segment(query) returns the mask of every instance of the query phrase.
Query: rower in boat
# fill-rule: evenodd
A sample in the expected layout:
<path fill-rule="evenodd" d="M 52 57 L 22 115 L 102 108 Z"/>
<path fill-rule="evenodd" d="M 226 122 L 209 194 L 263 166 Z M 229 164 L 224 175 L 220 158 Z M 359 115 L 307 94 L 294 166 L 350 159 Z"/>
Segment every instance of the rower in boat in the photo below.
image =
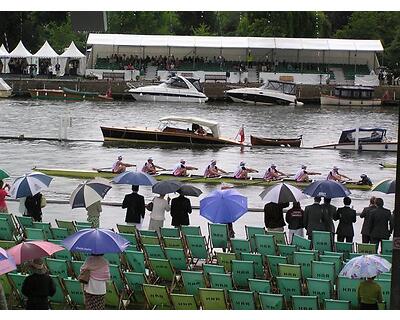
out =
<path fill-rule="evenodd" d="M 216 160 L 212 160 L 211 162 L 206 168 L 204 173 L 204 177 L 207 178 L 214 178 L 219 177 L 222 175 L 219 173 L 224 173 L 226 174 L 227 172 L 221 169 L 216 166 L 217 161 Z"/>
<path fill-rule="evenodd" d="M 259 171 L 255 169 L 250 168 L 245 166 L 245 162 L 243 161 L 241 161 L 238 168 L 234 173 L 234 178 L 237 179 L 249 179 L 248 174 L 254 172 L 258 173 Z"/>
<path fill-rule="evenodd" d="M 361 180 L 360 179 L 357 183 L 357 185 L 367 185 L 371 186 L 373 185 L 371 179 L 365 174 L 361 174 L 360 176 Z"/>
<path fill-rule="evenodd" d="M 300 170 L 295 174 L 294 179 L 297 182 L 308 182 L 310 181 L 309 176 L 312 175 L 317 175 L 321 174 L 321 173 L 306 171 L 307 167 L 306 165 L 302 165 Z"/>
<path fill-rule="evenodd" d="M 175 166 L 173 173 L 174 176 L 188 176 L 187 171 L 190 170 L 198 170 L 198 168 L 192 166 L 188 166 L 186 165 L 186 161 L 183 159 L 181 159 L 179 163 Z"/>
<path fill-rule="evenodd" d="M 157 174 L 157 169 L 162 170 L 166 170 L 165 168 L 155 165 L 152 158 L 150 157 L 149 157 L 146 162 L 142 168 L 142 172 L 146 173 L 150 175 L 154 175 Z"/>
<path fill-rule="evenodd" d="M 125 172 L 127 167 L 132 167 L 136 165 L 122 162 L 122 156 L 118 156 L 117 161 L 113 164 L 112 168 L 112 172 L 115 173 L 120 173 Z"/>
<path fill-rule="evenodd" d="M 332 170 L 329 173 L 327 177 L 327 180 L 333 180 L 339 182 L 343 182 L 346 180 L 344 179 L 350 180 L 352 180 L 351 179 L 343 174 L 340 174 L 339 172 L 339 168 L 336 166 L 334 166 Z"/>
<path fill-rule="evenodd" d="M 276 165 L 275 164 L 271 164 L 270 168 L 267 169 L 263 177 L 263 179 L 267 181 L 279 180 L 284 176 L 288 176 L 276 169 Z"/>

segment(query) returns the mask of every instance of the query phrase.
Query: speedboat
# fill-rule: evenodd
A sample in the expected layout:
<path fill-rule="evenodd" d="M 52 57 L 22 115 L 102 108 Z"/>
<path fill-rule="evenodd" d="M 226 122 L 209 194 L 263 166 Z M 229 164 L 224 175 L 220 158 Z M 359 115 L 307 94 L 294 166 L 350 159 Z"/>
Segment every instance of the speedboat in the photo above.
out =
<path fill-rule="evenodd" d="M 346 150 L 367 151 L 386 151 L 397 152 L 397 141 L 390 141 L 386 136 L 386 130 L 381 128 L 355 128 L 357 129 L 346 130 L 342 131 L 340 138 L 338 143 L 319 145 L 313 148 L 328 149 Z"/>
<path fill-rule="evenodd" d="M 199 80 L 192 78 L 186 78 L 179 75 L 171 77 L 166 81 L 158 85 L 143 86 L 143 87 L 129 89 L 128 92 L 138 101 L 165 102 L 196 102 L 203 103 L 207 101 L 208 97 L 203 92 Z"/>
<path fill-rule="evenodd" d="M 7 98 L 11 96 L 12 94 L 12 89 L 1 77 L 0 80 L 0 98 Z"/>
<path fill-rule="evenodd" d="M 322 94 L 320 98 L 321 105 L 326 105 L 349 106 L 380 106 L 382 102 L 381 99 L 375 98 L 373 97 L 374 91 L 374 87 L 360 86 L 337 86 L 334 90 L 330 95 L 326 95 Z"/>
<path fill-rule="evenodd" d="M 294 83 L 278 81 L 279 80 L 270 80 L 262 86 L 258 88 L 241 88 L 228 90 L 225 92 L 227 96 L 231 98 L 235 102 L 239 102 L 253 104 L 278 105 L 295 105 L 300 106 L 304 104 L 298 101 L 296 95 L 296 84 Z"/>
<path fill-rule="evenodd" d="M 102 133 L 105 142 L 135 143 L 166 144 L 164 143 L 175 144 L 206 145 L 222 146 L 227 145 L 244 145 L 239 142 L 231 139 L 221 137 L 219 123 L 195 117 L 189 117 L 169 116 L 160 119 L 159 127 L 154 129 L 127 127 L 109 127 L 101 126 Z"/>

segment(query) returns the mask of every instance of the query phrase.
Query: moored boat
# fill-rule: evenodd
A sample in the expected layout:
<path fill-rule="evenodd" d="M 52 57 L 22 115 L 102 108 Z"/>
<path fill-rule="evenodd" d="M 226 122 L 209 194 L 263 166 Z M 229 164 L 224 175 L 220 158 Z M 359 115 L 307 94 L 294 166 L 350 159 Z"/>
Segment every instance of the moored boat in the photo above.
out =
<path fill-rule="evenodd" d="M 337 86 L 331 94 L 327 95 L 321 94 L 320 101 L 321 105 L 326 105 L 349 106 L 378 106 L 382 103 L 381 99 L 373 98 L 374 91 L 374 87 L 358 86 Z"/>
<path fill-rule="evenodd" d="M 391 141 L 387 139 L 386 134 L 386 130 L 381 128 L 357 128 L 359 129 L 343 130 L 338 143 L 327 144 L 315 146 L 313 148 L 326 149 L 346 150 L 365 151 L 380 151 L 397 152 L 397 141 Z"/>
<path fill-rule="evenodd" d="M 118 127 L 111 127 L 101 126 L 101 128 L 105 142 L 126 142 L 135 143 L 139 142 L 143 143 L 172 144 L 170 143 L 180 144 L 221 146 L 228 145 L 242 145 L 241 143 L 232 139 L 221 137 L 219 123 L 195 117 L 188 117 L 170 116 L 159 119 L 160 124 L 158 129 Z M 178 123 L 182 126 L 180 127 L 175 124 L 173 126 L 172 123 Z"/>
<path fill-rule="evenodd" d="M 81 101 L 85 100 L 98 101 L 109 101 L 114 99 L 109 95 L 101 95 L 97 92 L 90 92 L 80 91 L 69 89 L 64 87 L 63 89 L 29 89 L 29 92 L 32 98 L 41 99 L 69 100 L 74 101 Z"/>
<path fill-rule="evenodd" d="M 260 137 L 250 135 L 251 145 L 254 146 L 274 146 L 295 147 L 300 147 L 302 140 L 302 135 L 298 138 L 286 139 L 288 138 L 277 138 L 279 139 Z"/>
<path fill-rule="evenodd" d="M 283 181 L 266 181 L 261 178 L 255 178 L 246 180 L 236 179 L 232 177 L 209 178 L 205 178 L 201 175 L 193 175 L 186 177 L 178 177 L 174 176 L 170 173 L 164 173 L 153 176 L 155 179 L 159 181 L 172 179 L 181 181 L 187 183 L 194 183 L 215 184 L 228 183 L 237 186 L 265 186 L 265 187 L 274 185 Z M 97 177 L 102 177 L 108 179 L 114 178 L 117 174 L 108 171 L 84 170 L 74 170 L 59 168 L 42 168 L 36 167 L 32 170 L 44 173 L 51 176 L 81 179 L 91 179 Z M 349 189 L 363 190 L 367 191 L 371 189 L 371 186 L 367 185 L 359 185 L 356 183 L 346 183 L 345 186 Z M 309 182 L 297 182 L 291 179 L 287 179 L 286 181 L 295 186 L 303 188 L 309 185 Z"/>
<path fill-rule="evenodd" d="M 0 80 L 0 98 L 7 98 L 11 96 L 12 94 L 12 89 L 1 77 Z"/>

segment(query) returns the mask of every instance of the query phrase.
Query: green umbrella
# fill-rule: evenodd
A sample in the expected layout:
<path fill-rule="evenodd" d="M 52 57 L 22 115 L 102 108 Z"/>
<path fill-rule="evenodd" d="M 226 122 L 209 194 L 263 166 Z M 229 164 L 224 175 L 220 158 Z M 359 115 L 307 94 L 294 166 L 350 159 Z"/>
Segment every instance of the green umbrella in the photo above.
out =
<path fill-rule="evenodd" d="M 387 179 L 378 183 L 372 190 L 373 191 L 377 191 L 382 192 L 386 194 L 390 194 L 395 193 L 396 185 L 396 180 Z"/>
<path fill-rule="evenodd" d="M 9 178 L 10 176 L 5 170 L 1 169 L 0 170 L 0 180 L 2 180 L 6 178 Z"/>

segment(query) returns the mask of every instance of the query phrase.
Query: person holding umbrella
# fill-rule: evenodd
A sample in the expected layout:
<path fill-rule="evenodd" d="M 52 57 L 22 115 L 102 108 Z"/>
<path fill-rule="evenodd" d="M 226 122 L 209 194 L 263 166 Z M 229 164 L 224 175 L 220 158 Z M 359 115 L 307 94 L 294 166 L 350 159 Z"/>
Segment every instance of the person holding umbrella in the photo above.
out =
<path fill-rule="evenodd" d="M 375 205 L 376 203 L 376 208 L 370 212 L 369 224 L 369 228 L 370 242 L 373 243 L 378 247 L 379 243 L 384 239 L 389 239 L 391 232 L 392 228 L 390 224 L 392 222 L 390 210 L 383 207 L 384 203 L 383 198 L 376 198 Z"/>
<path fill-rule="evenodd" d="M 128 224 L 134 224 L 137 229 L 141 230 L 142 221 L 145 215 L 145 201 L 143 196 L 138 194 L 139 189 L 139 185 L 132 185 L 132 193 L 125 195 L 124 199 L 122 203 L 122 208 L 127 208 L 125 222 Z"/>
<path fill-rule="evenodd" d="M 360 310 L 378 310 L 378 303 L 383 303 L 382 290 L 378 283 L 374 281 L 375 277 L 376 276 L 367 278 L 359 284 L 357 291 L 359 306 Z"/>
<path fill-rule="evenodd" d="M 191 203 L 189 198 L 185 197 L 184 193 L 181 189 L 176 192 L 180 195 L 177 197 L 172 199 L 171 204 L 171 208 L 170 212 L 172 219 L 172 220 L 171 224 L 175 227 L 179 227 L 182 225 L 188 225 L 190 224 L 189 220 L 189 216 L 192 212 L 192 208 Z"/>
<path fill-rule="evenodd" d="M 0 213 L 8 213 L 8 210 L 7 205 L 5 199 L 8 195 L 8 191 L 9 191 L 10 187 L 9 185 L 4 183 L 3 180 L 0 180 Z"/>
<path fill-rule="evenodd" d="M 99 228 L 100 226 L 100 214 L 102 211 L 101 201 L 99 200 L 90 205 L 86 208 L 87 212 L 87 221 L 92 224 L 92 228 Z"/>
<path fill-rule="evenodd" d="M 295 234 L 299 236 L 304 237 L 304 226 L 303 221 L 304 209 L 303 211 L 300 205 L 300 202 L 293 202 L 293 204 L 292 208 L 288 210 L 286 214 L 285 219 L 288 224 L 289 234 L 289 243 L 292 243 L 292 239 Z"/>
<path fill-rule="evenodd" d="M 151 210 L 149 226 L 149 230 L 154 230 L 158 232 L 160 235 L 160 228 L 163 227 L 165 218 L 165 213 L 166 211 L 170 211 L 171 208 L 169 202 L 170 202 L 170 198 L 168 196 L 168 200 L 164 199 L 165 195 L 166 194 L 159 194 L 159 196 L 154 198 L 153 197 L 152 204 L 153 204 Z"/>
<path fill-rule="evenodd" d="M 372 210 L 376 209 L 375 200 L 376 202 L 376 196 L 371 196 L 369 206 L 364 208 L 359 217 L 364 219 L 361 231 L 362 239 L 362 243 L 370 243 L 369 228 L 369 220 L 370 214 Z"/>
<path fill-rule="evenodd" d="M 37 222 L 41 222 L 42 220 L 42 209 L 46 204 L 44 197 L 41 192 L 39 192 L 34 195 L 26 197 L 25 202 L 26 212 L 27 216 L 28 216 L 32 217 L 33 221 Z"/>
<path fill-rule="evenodd" d="M 50 306 L 48 299 L 49 296 L 53 296 L 56 292 L 56 288 L 55 284 L 53 280 L 48 273 L 43 261 L 40 257 L 39 259 L 33 259 L 28 265 L 32 274 L 27 277 L 23 282 L 21 291 L 27 298 L 26 306 L 26 310 L 48 310 Z"/>

